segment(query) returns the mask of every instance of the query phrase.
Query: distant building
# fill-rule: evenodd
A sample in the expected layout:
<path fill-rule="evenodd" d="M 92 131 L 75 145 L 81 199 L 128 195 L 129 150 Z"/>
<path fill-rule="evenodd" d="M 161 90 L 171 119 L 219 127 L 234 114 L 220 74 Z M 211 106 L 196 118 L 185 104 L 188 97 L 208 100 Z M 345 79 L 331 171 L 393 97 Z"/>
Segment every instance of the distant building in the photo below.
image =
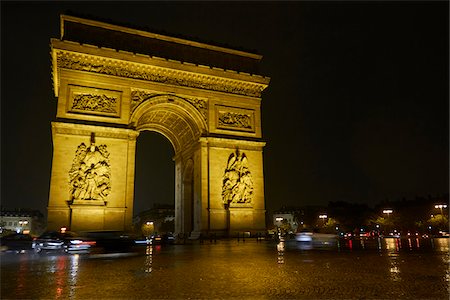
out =
<path fill-rule="evenodd" d="M 273 215 L 273 222 L 274 226 L 279 227 L 281 227 L 288 223 L 292 232 L 296 232 L 298 227 L 298 224 L 295 217 L 294 213 L 288 212 L 275 212 Z"/>
<path fill-rule="evenodd" d="M 12 232 L 39 235 L 43 230 L 44 217 L 40 211 L 34 210 L 17 210 L 0 210 L 0 233 L 7 232 Z"/>
<path fill-rule="evenodd" d="M 142 225 L 148 222 L 153 222 L 155 232 L 161 233 L 166 232 L 174 232 L 175 209 L 173 205 L 156 204 L 150 209 L 142 212 L 133 218 L 133 224 L 135 231 L 139 232 Z"/>

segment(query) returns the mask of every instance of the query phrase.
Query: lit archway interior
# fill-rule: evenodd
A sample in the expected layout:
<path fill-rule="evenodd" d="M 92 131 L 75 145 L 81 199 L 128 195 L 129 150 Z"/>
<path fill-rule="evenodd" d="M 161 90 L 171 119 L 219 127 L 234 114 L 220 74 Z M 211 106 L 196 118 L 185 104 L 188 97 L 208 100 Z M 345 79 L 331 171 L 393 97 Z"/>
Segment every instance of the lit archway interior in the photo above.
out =
<path fill-rule="evenodd" d="M 185 99 L 177 96 L 169 95 L 158 95 L 149 98 L 144 101 L 136 108 L 131 117 L 131 122 L 138 132 L 149 131 L 153 131 L 159 133 L 167 138 L 172 145 L 175 153 L 174 159 L 175 163 L 175 184 L 174 188 L 175 196 L 175 232 L 180 233 L 189 233 L 199 229 L 201 221 L 200 209 L 197 209 L 194 202 L 195 194 L 193 173 L 194 171 L 194 162 L 193 157 L 195 148 L 202 134 L 206 132 L 206 123 L 203 117 L 194 106 Z"/>

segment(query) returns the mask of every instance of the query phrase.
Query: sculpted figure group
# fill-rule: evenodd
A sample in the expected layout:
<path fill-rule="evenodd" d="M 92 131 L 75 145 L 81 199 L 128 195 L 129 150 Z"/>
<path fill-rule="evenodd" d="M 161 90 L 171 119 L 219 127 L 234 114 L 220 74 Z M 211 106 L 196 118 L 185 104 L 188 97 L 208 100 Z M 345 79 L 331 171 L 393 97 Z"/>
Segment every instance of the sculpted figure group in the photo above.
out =
<path fill-rule="evenodd" d="M 253 182 L 251 174 L 248 167 L 248 160 L 245 153 L 241 153 L 238 149 L 229 156 L 226 170 L 223 177 L 222 198 L 225 205 L 228 205 L 237 203 L 241 204 L 246 203 L 251 203 L 253 192 Z"/>
<path fill-rule="evenodd" d="M 69 173 L 70 194 L 71 200 L 101 200 L 106 201 L 106 197 L 110 193 L 111 187 L 110 180 L 111 174 L 109 162 L 109 154 L 106 148 L 106 145 L 97 146 L 92 142 L 89 148 L 83 143 L 78 146 L 72 167 Z"/>

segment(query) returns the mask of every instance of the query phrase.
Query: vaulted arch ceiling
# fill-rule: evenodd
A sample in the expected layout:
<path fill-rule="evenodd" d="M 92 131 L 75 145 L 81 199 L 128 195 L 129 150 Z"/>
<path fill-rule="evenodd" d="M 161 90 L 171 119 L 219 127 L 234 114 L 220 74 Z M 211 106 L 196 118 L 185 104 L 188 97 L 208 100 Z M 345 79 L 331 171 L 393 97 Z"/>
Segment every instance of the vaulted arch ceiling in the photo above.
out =
<path fill-rule="evenodd" d="M 167 137 L 172 144 L 176 153 L 178 153 L 191 145 L 198 140 L 202 133 L 206 132 L 206 117 L 200 113 L 197 108 L 182 98 L 169 95 L 161 95 L 152 97 L 143 101 L 135 109 L 132 114 L 130 122 L 138 131 L 145 130 L 150 130 L 158 132 Z"/>

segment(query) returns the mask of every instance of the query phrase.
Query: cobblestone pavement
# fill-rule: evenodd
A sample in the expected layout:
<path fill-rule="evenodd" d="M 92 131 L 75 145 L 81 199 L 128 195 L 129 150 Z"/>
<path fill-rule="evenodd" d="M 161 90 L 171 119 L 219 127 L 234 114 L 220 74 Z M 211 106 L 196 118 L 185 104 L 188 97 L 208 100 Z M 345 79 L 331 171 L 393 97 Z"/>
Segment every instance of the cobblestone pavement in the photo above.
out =
<path fill-rule="evenodd" d="M 213 243 L 144 247 L 140 254 L 114 257 L 54 254 L 1 254 L 1 299 L 449 299 L 449 239 L 436 239 L 431 249 L 404 247 L 400 249 L 392 242 L 386 242 L 382 249 L 358 247 L 341 247 L 301 248 L 296 241 L 287 241 L 283 243 L 247 241 L 220 241 Z"/>

